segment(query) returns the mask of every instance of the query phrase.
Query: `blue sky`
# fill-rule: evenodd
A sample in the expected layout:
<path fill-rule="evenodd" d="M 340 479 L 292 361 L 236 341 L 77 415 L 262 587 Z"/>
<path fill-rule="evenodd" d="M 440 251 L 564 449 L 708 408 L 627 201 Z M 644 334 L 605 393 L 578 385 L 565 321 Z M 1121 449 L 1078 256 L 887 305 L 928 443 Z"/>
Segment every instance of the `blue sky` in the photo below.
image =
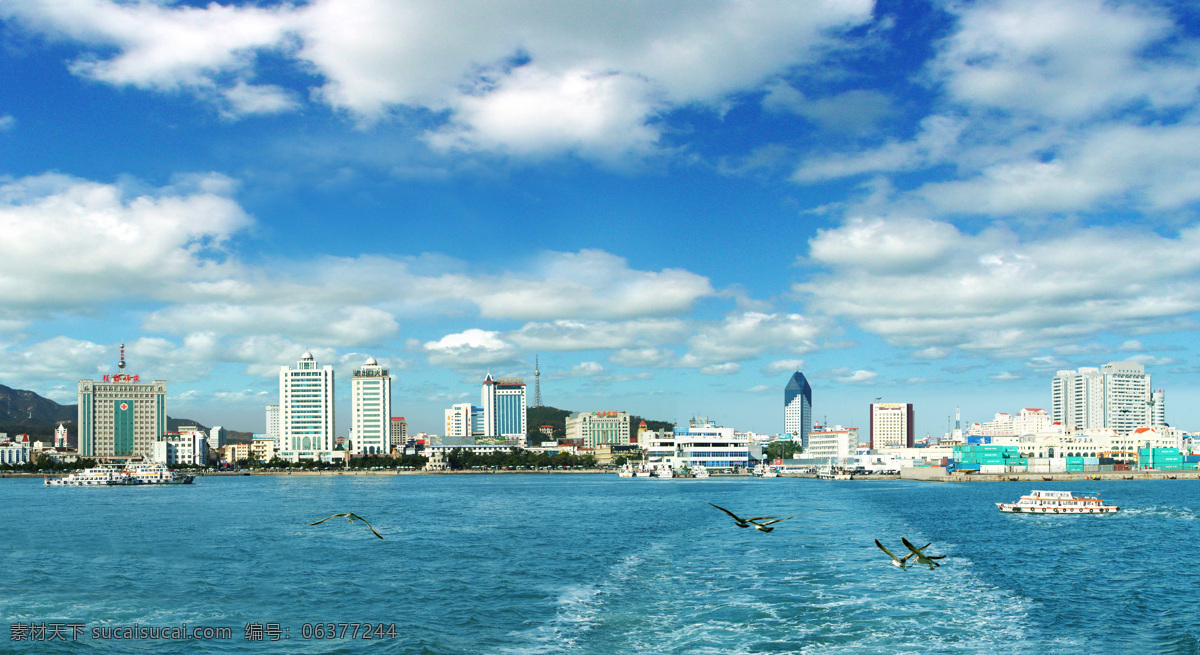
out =
<path fill-rule="evenodd" d="M 125 342 L 134 373 L 170 381 L 169 413 L 239 430 L 262 431 L 264 404 L 276 401 L 278 372 L 308 349 L 339 372 L 339 426 L 348 424 L 349 374 L 370 355 L 392 368 L 395 407 L 416 431 L 440 432 L 445 406 L 477 400 L 484 373 L 532 378 L 534 355 L 540 356 L 544 403 L 574 410 L 625 410 L 668 421 L 705 413 L 724 425 L 770 433 L 782 431 L 782 387 L 797 367 L 811 380 L 816 418 L 861 427 L 874 398 L 915 403 L 918 432 L 940 434 L 957 404 L 967 421 L 1047 404 L 1054 371 L 1126 359 L 1143 363 L 1166 394 L 1169 423 L 1200 429 L 1194 338 L 1200 304 L 1200 19 L 1200 10 L 1183 2 L 739 2 L 712 0 L 583 3 L 360 0 L 240 3 L 5 0 L 0 15 L 0 382 L 71 404 L 77 380 L 112 372 L 118 343 Z"/>

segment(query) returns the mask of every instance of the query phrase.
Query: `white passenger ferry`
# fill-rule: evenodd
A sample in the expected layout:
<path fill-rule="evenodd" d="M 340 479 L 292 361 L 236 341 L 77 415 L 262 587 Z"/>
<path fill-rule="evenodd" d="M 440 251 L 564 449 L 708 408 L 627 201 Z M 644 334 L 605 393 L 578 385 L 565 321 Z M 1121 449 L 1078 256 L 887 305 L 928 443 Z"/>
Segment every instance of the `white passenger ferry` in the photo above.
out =
<path fill-rule="evenodd" d="M 1022 496 L 1020 500 L 1014 503 L 995 503 L 1002 512 L 1021 513 L 1062 514 L 1086 514 L 1109 513 L 1118 512 L 1118 506 L 1105 504 L 1096 496 L 1076 496 L 1068 491 L 1049 491 L 1035 490 L 1026 496 Z"/>
<path fill-rule="evenodd" d="M 44 486 L 113 486 L 179 484 L 191 484 L 195 478 L 190 475 L 184 475 L 172 470 L 161 464 L 128 464 L 123 467 L 115 464 L 102 464 L 83 471 L 72 473 L 64 477 L 55 479 L 44 477 Z"/>
<path fill-rule="evenodd" d="M 111 464 L 102 464 L 82 471 L 75 472 L 61 478 L 51 479 L 44 476 L 44 486 L 111 486 L 128 484 L 127 480 L 122 467 Z"/>

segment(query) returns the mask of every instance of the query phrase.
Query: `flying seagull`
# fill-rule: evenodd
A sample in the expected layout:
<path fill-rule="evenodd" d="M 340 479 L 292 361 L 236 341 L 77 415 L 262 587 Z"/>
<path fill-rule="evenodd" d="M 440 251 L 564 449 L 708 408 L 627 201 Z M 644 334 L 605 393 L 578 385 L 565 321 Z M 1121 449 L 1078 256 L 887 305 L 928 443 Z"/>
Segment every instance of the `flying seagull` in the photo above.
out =
<path fill-rule="evenodd" d="M 906 570 L 906 560 L 913 555 L 910 553 L 901 558 L 898 558 L 892 553 L 877 539 L 875 541 L 876 545 L 892 559 L 892 565 L 898 567 L 902 570 Z"/>
<path fill-rule="evenodd" d="M 931 571 L 936 567 L 940 567 L 940 564 L 935 561 L 946 557 L 945 555 L 939 556 L 928 556 L 923 553 L 924 548 L 928 548 L 931 543 L 919 548 L 916 547 L 910 542 L 906 538 L 902 537 L 902 541 L 907 548 L 911 551 L 910 555 L 915 555 L 915 561 L 920 564 L 928 565 Z"/>
<path fill-rule="evenodd" d="M 308 524 L 311 526 L 317 525 L 336 517 L 347 517 L 349 522 L 352 523 L 356 520 L 363 522 L 371 531 L 376 536 L 381 539 L 384 539 L 365 519 L 353 513 L 338 513 L 316 522 Z"/>
<path fill-rule="evenodd" d="M 794 517 L 789 517 L 785 518 L 780 518 L 759 523 L 759 519 L 748 519 L 749 523 L 753 523 L 756 529 L 763 532 L 768 533 L 776 529 L 772 527 L 768 527 L 775 523 L 787 520 Z"/>
<path fill-rule="evenodd" d="M 709 504 L 725 513 L 734 519 L 738 527 L 745 528 L 749 527 L 753 522 L 758 528 L 756 521 L 760 521 L 778 518 L 769 516 L 743 519 L 727 509 L 708 503 Z"/>

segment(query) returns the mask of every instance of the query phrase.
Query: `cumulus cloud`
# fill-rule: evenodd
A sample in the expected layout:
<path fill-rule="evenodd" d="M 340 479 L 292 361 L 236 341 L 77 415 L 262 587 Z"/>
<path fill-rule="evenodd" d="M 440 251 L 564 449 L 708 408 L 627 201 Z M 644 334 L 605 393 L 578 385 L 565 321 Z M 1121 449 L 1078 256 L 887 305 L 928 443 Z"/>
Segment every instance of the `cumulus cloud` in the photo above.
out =
<path fill-rule="evenodd" d="M 237 203 L 214 189 L 225 189 L 228 182 L 219 176 L 208 176 L 189 183 L 190 189 L 172 188 L 140 193 L 126 190 L 119 185 L 103 184 L 55 174 L 48 174 L 0 182 L 0 255 L 0 301 L 10 308 L 82 306 L 107 302 L 115 298 L 137 296 L 162 299 L 177 297 L 182 282 L 219 280 L 233 271 L 224 263 L 226 242 L 251 222 Z"/>
<path fill-rule="evenodd" d="M 740 365 L 733 362 L 728 362 L 720 364 L 715 364 L 699 368 L 699 373 L 706 375 L 731 375 L 740 372 Z"/>
<path fill-rule="evenodd" d="M 1200 227 L 1189 227 L 1172 236 L 1089 227 L 1066 233 L 1040 234 L 1029 240 L 1002 228 L 992 228 L 971 236 L 948 226 L 928 225 L 928 233 L 937 235 L 939 257 L 916 256 L 913 261 L 900 260 L 885 266 L 858 266 L 830 245 L 853 242 L 862 261 L 895 258 L 893 244 L 914 229 L 909 219 L 871 221 L 872 239 L 859 239 L 864 223 L 853 221 L 841 228 L 820 232 L 812 241 L 812 261 L 826 265 L 830 272 L 795 286 L 817 310 L 848 318 L 894 345 L 916 348 L 959 348 L 995 356 L 1028 355 L 1040 348 L 1068 345 L 1105 330 L 1118 331 L 1150 326 L 1200 310 L 1200 264 L 1186 254 L 1200 247 Z M 1139 253 L 1155 253 L 1155 265 L 1149 266 Z"/>
<path fill-rule="evenodd" d="M 319 79 L 309 95 L 333 108 L 372 122 L 411 107 L 446 120 L 426 134 L 434 149 L 482 150 L 522 156 L 567 152 L 608 160 L 653 149 L 662 135 L 661 116 L 672 108 L 691 105 L 719 107 L 731 96 L 754 89 L 774 76 L 821 59 L 840 44 L 840 32 L 872 21 L 870 0 L 742 3 L 729 0 L 641 5 L 598 3 L 481 4 L 461 1 L 323 0 L 299 4 L 193 7 L 105 0 L 66 0 L 54 3 L 14 0 L 0 5 L 0 14 L 31 30 L 80 44 L 87 50 L 70 65 L 73 72 L 105 83 L 166 91 L 188 91 L 223 104 L 226 111 L 241 114 L 283 111 L 296 106 L 295 96 L 256 79 L 269 74 L 258 63 L 265 53 Z"/>
<path fill-rule="evenodd" d="M 769 351 L 800 353 L 810 352 L 818 348 L 817 339 L 830 331 L 830 326 L 826 320 L 797 314 L 750 312 L 734 312 L 719 323 L 702 326 L 688 341 L 688 352 L 679 360 L 682 366 L 688 367 L 747 360 Z"/>
<path fill-rule="evenodd" d="M 459 333 L 447 335 L 438 340 L 424 343 L 423 348 L 431 364 L 461 370 L 475 370 L 481 367 L 508 365 L 516 362 L 516 349 L 510 344 L 504 341 L 497 332 L 472 328 Z"/>
<path fill-rule="evenodd" d="M 1013 111 L 1043 114 L 1060 119 L 1079 119 L 1139 102 L 1159 107 L 1185 106 L 1194 102 L 1200 77 L 1196 51 L 1171 51 L 1167 41 L 1177 31 L 1165 10 L 1132 4 L 1079 0 L 1048 3 L 1032 0 L 996 0 L 952 8 L 958 15 L 958 29 L 947 39 L 932 66 L 932 73 L 945 84 L 952 98 L 968 104 Z M 1155 46 L 1168 45 L 1164 53 Z"/>

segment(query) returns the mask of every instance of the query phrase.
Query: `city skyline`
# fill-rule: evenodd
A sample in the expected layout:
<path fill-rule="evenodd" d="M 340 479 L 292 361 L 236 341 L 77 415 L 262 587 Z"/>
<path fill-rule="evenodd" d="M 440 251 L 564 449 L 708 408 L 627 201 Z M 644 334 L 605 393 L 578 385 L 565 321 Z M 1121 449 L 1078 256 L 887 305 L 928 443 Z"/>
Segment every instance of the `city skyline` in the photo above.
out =
<path fill-rule="evenodd" d="M 1193 338 L 1200 306 L 1200 189 L 1193 181 L 1200 116 L 1200 13 L 1184 3 L 998 0 L 966 4 L 869 2 L 640 5 L 498 5 L 467 11 L 455 3 L 362 1 L 351 16 L 332 2 L 232 4 L 17 0 L 0 4 L 0 74 L 8 91 L 0 106 L 0 383 L 72 404 L 78 381 L 111 372 L 116 344 L 126 343 L 136 370 L 169 383 L 168 412 L 208 424 L 261 432 L 264 405 L 278 402 L 279 370 L 308 351 L 346 382 L 369 355 L 392 373 L 394 414 L 407 416 L 412 432 L 440 432 L 446 406 L 473 400 L 481 377 L 534 379 L 544 404 L 575 411 L 614 409 L 683 425 L 692 414 L 762 434 L 784 431 L 778 388 L 796 370 L 813 386 L 812 421 L 865 429 L 872 401 L 914 404 L 916 436 L 942 434 L 957 405 L 967 421 L 1049 404 L 1055 372 L 1127 360 L 1144 366 L 1171 402 L 1168 423 L 1200 429 L 1200 375 Z M 350 383 L 337 387 L 335 403 L 350 408 Z"/>

